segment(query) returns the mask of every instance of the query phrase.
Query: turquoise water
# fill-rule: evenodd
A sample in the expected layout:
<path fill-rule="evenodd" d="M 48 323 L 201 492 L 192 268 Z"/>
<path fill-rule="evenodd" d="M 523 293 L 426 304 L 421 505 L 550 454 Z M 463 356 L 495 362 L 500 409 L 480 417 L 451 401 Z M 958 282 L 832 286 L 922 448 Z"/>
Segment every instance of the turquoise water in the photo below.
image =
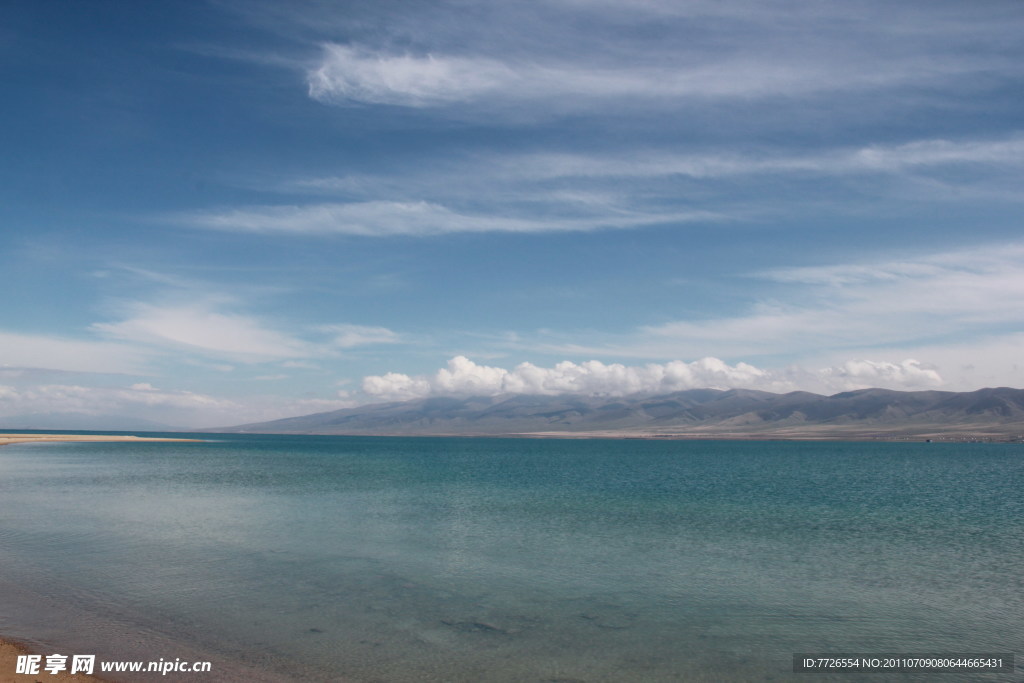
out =
<path fill-rule="evenodd" d="M 0 633 L 111 659 L 211 659 L 217 675 L 195 680 L 506 681 L 705 681 L 936 680 L 936 674 L 793 674 L 794 652 L 1017 652 L 1024 652 L 1024 448 L 1013 444 L 915 444 L 244 436 L 193 444 L 37 444 L 0 447 Z M 937 680 L 1022 681 L 1020 674 L 942 674 Z"/>

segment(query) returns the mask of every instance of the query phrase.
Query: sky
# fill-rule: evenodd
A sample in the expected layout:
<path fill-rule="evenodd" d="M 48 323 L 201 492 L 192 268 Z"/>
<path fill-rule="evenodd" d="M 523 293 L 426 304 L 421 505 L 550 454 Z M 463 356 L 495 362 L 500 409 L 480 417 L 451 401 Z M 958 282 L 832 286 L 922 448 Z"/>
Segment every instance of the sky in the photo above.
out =
<path fill-rule="evenodd" d="M 8 0 L 0 5 L 0 292 L 0 422 L 37 414 L 119 415 L 183 427 L 215 427 L 423 396 L 516 393 L 614 395 L 705 387 L 832 393 L 869 387 L 963 391 L 1024 383 L 1024 4 L 1016 0 L 821 1 L 817 0 L 413 0 L 189 0 L 161 3 Z"/>

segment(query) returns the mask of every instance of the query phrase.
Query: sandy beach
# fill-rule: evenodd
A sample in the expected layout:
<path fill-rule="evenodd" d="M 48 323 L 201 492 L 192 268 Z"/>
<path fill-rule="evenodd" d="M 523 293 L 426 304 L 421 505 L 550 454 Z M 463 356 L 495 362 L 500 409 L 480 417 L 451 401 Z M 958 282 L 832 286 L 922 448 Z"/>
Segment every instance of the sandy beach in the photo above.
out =
<path fill-rule="evenodd" d="M 100 681 L 105 680 L 91 675 L 78 674 L 72 675 L 65 670 L 53 675 L 41 668 L 39 674 L 32 675 L 15 673 L 18 655 L 34 654 L 33 651 L 18 643 L 0 640 L 0 683 L 13 683 L 43 681 L 52 681 L 56 683 L 67 682 L 75 682 L 80 683 L 88 681 Z M 45 665 L 45 659 L 41 662 Z"/>
<path fill-rule="evenodd" d="M 119 442 L 123 441 L 136 442 L 198 442 L 202 440 L 190 439 L 155 437 L 144 437 L 129 435 L 91 435 L 69 434 L 22 434 L 2 433 L 0 437 L 0 446 L 8 444 L 42 442 Z"/>

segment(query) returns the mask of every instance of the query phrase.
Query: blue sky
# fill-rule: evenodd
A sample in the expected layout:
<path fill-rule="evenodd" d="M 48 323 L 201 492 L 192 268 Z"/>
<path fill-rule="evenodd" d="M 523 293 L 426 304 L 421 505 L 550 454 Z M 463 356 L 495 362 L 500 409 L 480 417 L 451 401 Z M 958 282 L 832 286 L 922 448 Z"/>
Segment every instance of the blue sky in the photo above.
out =
<path fill-rule="evenodd" d="M 614 394 L 707 386 L 833 392 L 870 386 L 963 390 L 1024 383 L 1024 126 L 1024 5 L 1015 0 L 978 2 L 561 0 L 509 2 L 47 2 L 12 0 L 0 7 L 0 62 L 5 90 L 0 116 L 0 287 L 0 417 L 49 412 L 110 413 L 184 426 L 215 426 L 417 396 L 500 392 Z"/>

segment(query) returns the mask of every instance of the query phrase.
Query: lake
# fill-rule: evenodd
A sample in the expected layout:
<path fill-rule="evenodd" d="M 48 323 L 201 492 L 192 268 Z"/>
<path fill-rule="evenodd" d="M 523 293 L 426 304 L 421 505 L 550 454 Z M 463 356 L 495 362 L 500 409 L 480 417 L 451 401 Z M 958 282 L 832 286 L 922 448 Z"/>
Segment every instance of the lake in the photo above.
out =
<path fill-rule="evenodd" d="M 46 652 L 96 653 L 100 659 L 201 659 L 214 661 L 214 674 L 195 675 L 194 680 L 421 681 L 935 681 L 936 674 L 794 674 L 793 653 L 1009 653 L 1022 651 L 1024 636 L 1024 445 L 996 444 L 674 441 L 199 435 L 206 443 L 75 443 L 10 445 L 0 450 L 0 635 L 34 641 Z M 1024 681 L 1019 674 L 941 674 L 941 680 Z"/>

